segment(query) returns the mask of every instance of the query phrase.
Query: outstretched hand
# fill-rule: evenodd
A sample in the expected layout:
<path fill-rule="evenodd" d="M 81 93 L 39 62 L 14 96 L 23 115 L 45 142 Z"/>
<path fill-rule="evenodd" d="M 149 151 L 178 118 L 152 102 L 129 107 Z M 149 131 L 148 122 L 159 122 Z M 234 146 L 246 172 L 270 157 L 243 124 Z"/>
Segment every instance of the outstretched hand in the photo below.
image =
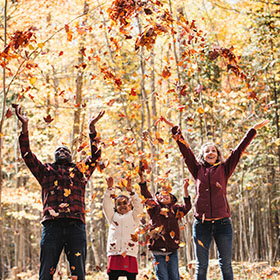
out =
<path fill-rule="evenodd" d="M 184 181 L 184 196 L 187 197 L 189 196 L 188 190 L 189 182 L 189 178 L 185 178 Z"/>
<path fill-rule="evenodd" d="M 24 115 L 22 112 L 22 109 L 20 105 L 16 104 L 12 104 L 12 106 L 15 110 L 16 115 L 19 120 L 22 124 L 22 130 L 23 132 L 27 132 L 28 128 L 28 122 L 29 120 L 25 113 Z"/>
<path fill-rule="evenodd" d="M 127 178 L 127 183 L 126 188 L 129 193 L 133 192 L 132 191 L 132 187 L 131 178 L 129 175 Z"/>
<path fill-rule="evenodd" d="M 107 186 L 109 190 L 112 190 L 113 189 L 113 185 L 114 181 L 113 177 L 108 177 L 110 178 L 106 178 Z"/>
<path fill-rule="evenodd" d="M 95 124 L 102 118 L 105 113 L 105 110 L 101 110 L 98 114 L 97 116 L 93 116 L 90 120 L 89 125 L 89 129 L 91 133 L 95 132 Z"/>
<path fill-rule="evenodd" d="M 165 118 L 166 117 L 161 116 L 160 119 L 160 121 L 162 121 L 166 123 L 168 125 L 172 127 L 174 127 L 174 124 L 170 121 Z"/>
<path fill-rule="evenodd" d="M 267 119 L 259 123 L 255 124 L 253 128 L 257 130 L 257 129 L 261 128 L 267 124 L 268 124 L 270 120 Z"/>

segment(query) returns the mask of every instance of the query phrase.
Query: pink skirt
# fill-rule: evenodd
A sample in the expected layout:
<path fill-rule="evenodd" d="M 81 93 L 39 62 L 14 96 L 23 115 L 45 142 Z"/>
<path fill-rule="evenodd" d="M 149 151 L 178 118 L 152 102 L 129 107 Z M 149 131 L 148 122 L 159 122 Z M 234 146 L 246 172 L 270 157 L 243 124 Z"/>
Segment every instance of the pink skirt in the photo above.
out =
<path fill-rule="evenodd" d="M 108 264 L 107 273 L 111 271 L 112 270 L 119 270 L 126 271 L 130 273 L 134 273 L 138 274 L 138 266 L 136 257 L 131 256 L 127 256 L 123 257 L 122 255 L 111 255 L 113 256 L 109 256 Z"/>

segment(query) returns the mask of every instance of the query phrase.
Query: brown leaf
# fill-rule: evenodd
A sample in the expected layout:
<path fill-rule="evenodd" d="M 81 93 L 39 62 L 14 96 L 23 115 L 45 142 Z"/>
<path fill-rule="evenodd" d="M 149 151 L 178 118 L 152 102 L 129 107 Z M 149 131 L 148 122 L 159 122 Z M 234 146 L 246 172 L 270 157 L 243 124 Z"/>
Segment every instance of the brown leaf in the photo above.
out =
<path fill-rule="evenodd" d="M 47 117 L 43 117 L 44 121 L 48 123 L 51 123 L 54 119 L 49 115 L 45 116 Z"/>

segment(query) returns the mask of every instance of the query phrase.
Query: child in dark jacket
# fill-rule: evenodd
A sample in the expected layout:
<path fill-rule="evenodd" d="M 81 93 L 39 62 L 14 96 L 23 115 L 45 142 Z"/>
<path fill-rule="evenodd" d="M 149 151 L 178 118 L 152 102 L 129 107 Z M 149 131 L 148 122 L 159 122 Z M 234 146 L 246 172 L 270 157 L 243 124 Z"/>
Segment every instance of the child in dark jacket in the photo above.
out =
<path fill-rule="evenodd" d="M 180 238 L 180 232 L 178 220 L 187 214 L 191 208 L 191 203 L 187 188 L 188 188 L 188 181 L 186 178 L 184 185 L 184 204 L 182 205 L 177 204 L 177 198 L 172 194 L 164 190 L 157 192 L 154 199 L 148 189 L 142 171 L 139 172 L 141 182 L 139 184 L 141 188 L 141 194 L 146 198 L 145 203 L 149 215 L 151 219 L 150 222 L 149 241 L 148 246 L 152 254 L 156 275 L 158 280 L 162 280 L 166 279 L 173 280 L 179 280 L 178 258 L 177 249 L 179 248 Z"/>

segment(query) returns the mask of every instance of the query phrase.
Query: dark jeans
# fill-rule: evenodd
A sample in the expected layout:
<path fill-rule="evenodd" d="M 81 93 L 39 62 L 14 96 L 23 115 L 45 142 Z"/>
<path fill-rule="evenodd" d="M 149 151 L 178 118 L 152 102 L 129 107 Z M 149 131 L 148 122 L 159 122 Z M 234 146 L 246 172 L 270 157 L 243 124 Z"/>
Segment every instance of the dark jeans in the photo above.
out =
<path fill-rule="evenodd" d="M 78 280 L 85 280 L 85 270 L 86 248 L 86 238 L 85 225 L 81 221 L 72 219 L 61 219 L 59 220 L 53 220 L 44 222 L 42 235 L 40 247 L 41 247 L 40 258 L 40 267 L 39 280 L 52 280 L 53 278 L 59 258 L 63 249 L 67 257 L 72 276 L 78 276 Z"/>
<path fill-rule="evenodd" d="M 134 273 L 130 273 L 126 271 L 120 270 L 112 270 L 108 273 L 109 279 L 110 280 L 116 280 L 120 277 L 118 276 L 126 276 L 127 278 L 127 280 L 136 280 L 136 275 L 138 274 Z"/>
<path fill-rule="evenodd" d="M 232 245 L 233 233 L 232 226 L 230 218 L 225 218 L 220 220 L 214 221 L 207 221 L 201 222 L 203 221 L 195 219 L 193 226 L 193 234 L 195 250 L 196 258 L 196 265 L 195 280 L 206 280 L 209 256 L 209 250 L 212 239 L 214 238 L 217 247 L 218 253 L 218 258 L 219 264 L 222 274 L 222 280 L 233 280 L 233 274 L 231 261 L 232 257 Z"/>
<path fill-rule="evenodd" d="M 165 255 L 153 255 L 154 260 L 153 261 L 157 278 L 159 280 L 180 280 L 179 274 L 178 261 L 178 255 L 177 251 L 174 252 L 168 255 L 168 261 L 166 261 L 167 259 Z"/>

